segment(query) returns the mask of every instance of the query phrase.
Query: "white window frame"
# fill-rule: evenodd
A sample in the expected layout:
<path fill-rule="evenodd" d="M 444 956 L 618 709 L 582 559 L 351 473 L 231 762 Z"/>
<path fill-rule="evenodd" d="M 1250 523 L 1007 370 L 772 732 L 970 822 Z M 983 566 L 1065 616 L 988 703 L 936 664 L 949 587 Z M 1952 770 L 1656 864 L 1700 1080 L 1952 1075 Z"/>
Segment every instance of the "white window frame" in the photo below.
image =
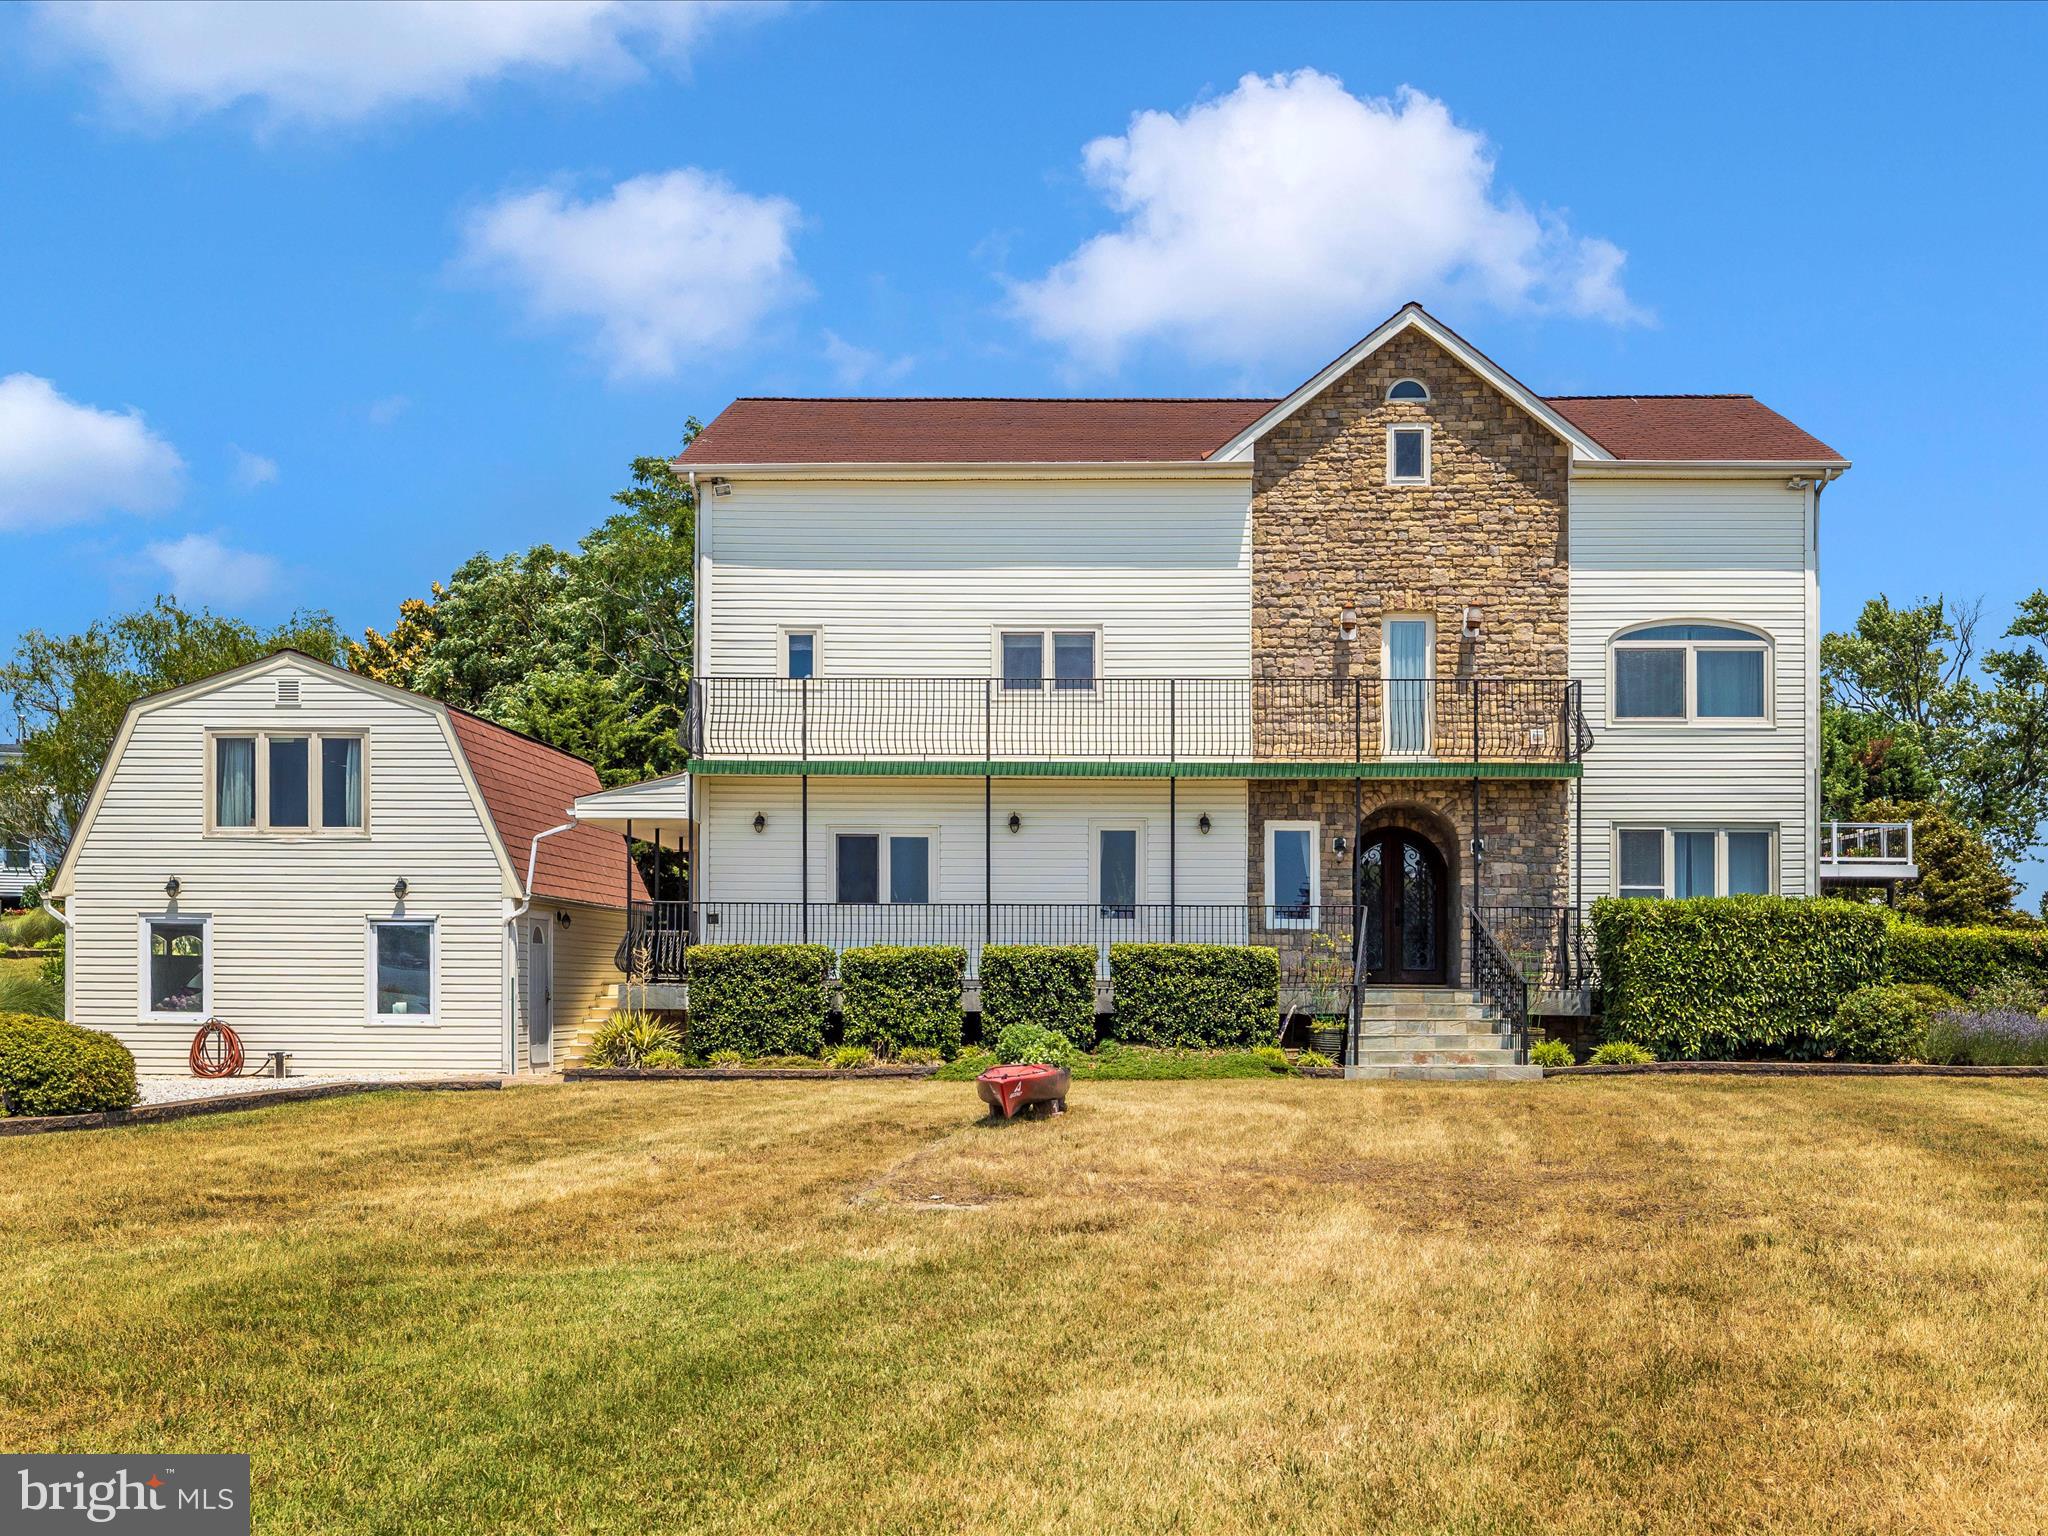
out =
<path fill-rule="evenodd" d="M 1088 835 L 1088 901 L 1098 923 L 1120 923 L 1135 922 L 1140 908 L 1146 905 L 1148 852 L 1147 823 L 1143 818 L 1112 818 L 1090 819 Z M 1102 833 L 1113 831 L 1128 831 L 1134 833 L 1134 873 L 1132 910 L 1128 916 L 1115 915 L 1102 900 Z"/>
<path fill-rule="evenodd" d="M 1425 382 L 1413 377 L 1403 377 L 1389 384 L 1384 397 L 1387 401 L 1395 403 L 1428 403 L 1434 398 Z M 1393 391 L 1406 384 L 1412 384 L 1423 391 L 1419 399 L 1405 398 L 1397 399 Z"/>
<path fill-rule="evenodd" d="M 1754 625 L 1726 618 L 1662 618 L 1634 623 L 1610 636 L 1606 649 L 1609 723 L 1626 727 L 1752 730 L 1775 725 L 1775 644 L 1771 637 Z M 1684 711 L 1680 716 L 1626 716 L 1619 713 L 1618 679 L 1618 652 L 1622 650 L 1674 650 L 1685 653 L 1682 678 Z M 1697 653 L 1704 651 L 1749 652 L 1761 649 L 1763 655 L 1762 714 L 1758 716 L 1701 716 L 1698 712 Z M 1633 640 L 1630 636 L 1644 630 L 1679 624 L 1709 625 L 1736 630 L 1754 638 L 1746 640 Z"/>
<path fill-rule="evenodd" d="M 442 953 L 438 914 L 372 915 L 366 918 L 365 939 L 365 1021 L 379 1025 L 436 1025 L 442 1018 Z M 377 929 L 387 926 L 425 926 L 430 929 L 429 994 L 430 1010 L 425 1014 L 380 1013 L 377 1008 Z"/>
<path fill-rule="evenodd" d="M 323 730 L 306 728 L 208 727 L 204 733 L 204 836 L 224 838 L 365 838 L 370 835 L 372 812 L 372 732 L 361 728 Z M 306 740 L 308 753 L 308 826 L 274 827 L 270 824 L 269 790 L 270 786 L 269 745 L 271 740 Z M 217 820 L 218 742 L 224 739 L 246 739 L 255 741 L 255 823 L 249 827 L 221 826 Z M 360 742 L 360 825 L 355 827 L 328 827 L 322 824 L 323 794 L 322 743 L 327 740 L 355 740 Z"/>
<path fill-rule="evenodd" d="M 991 638 L 991 676 L 1000 687 L 997 691 L 1059 693 L 1096 696 L 1104 674 L 1104 633 L 1101 625 L 1084 623 L 1062 624 L 1031 622 L 993 626 Z M 1093 648 L 1093 676 L 1088 687 L 1061 687 L 1054 673 L 1054 634 L 1065 635 L 1090 635 Z M 1003 656 L 1005 636 L 1032 635 L 1038 636 L 1040 659 L 1038 688 L 1008 688 L 1004 677 Z"/>
<path fill-rule="evenodd" d="M 1769 838 L 1767 860 L 1769 887 L 1765 894 L 1778 895 L 1780 884 L 1780 826 L 1768 823 L 1679 821 L 1660 823 L 1630 821 L 1615 823 L 1612 829 L 1610 894 L 1622 896 L 1621 839 L 1623 832 L 1654 832 L 1662 835 L 1661 899 L 1673 899 L 1672 886 L 1675 868 L 1675 835 L 1682 833 L 1712 833 L 1715 837 L 1713 892 L 1716 896 L 1728 894 L 1728 840 L 1730 835 L 1761 834 Z"/>
<path fill-rule="evenodd" d="M 939 903 L 940 835 L 937 826 L 914 826 L 884 827 L 859 824 L 827 827 L 826 833 L 830 841 L 831 904 L 836 906 L 867 905 L 841 902 L 839 898 L 839 839 L 848 836 L 870 836 L 878 838 L 877 905 L 931 906 Z M 927 900 L 922 903 L 894 901 L 891 886 L 891 840 L 899 837 L 920 837 L 927 840 Z"/>
<path fill-rule="evenodd" d="M 143 913 L 138 918 L 138 1016 L 141 1021 L 155 1023 L 188 1023 L 203 1022 L 214 1014 L 212 914 L 167 912 Z M 150 939 L 152 925 L 173 923 L 189 926 L 196 924 L 202 929 L 202 995 L 200 1008 L 195 1012 L 159 1012 L 151 1008 Z"/>
<path fill-rule="evenodd" d="M 1433 459 L 1432 429 L 1429 423 L 1404 421 L 1389 424 L 1386 428 L 1385 450 L 1386 468 L 1386 483 L 1390 486 L 1427 486 L 1431 484 Z M 1418 477 L 1397 476 L 1395 468 L 1395 438 L 1397 433 L 1419 432 L 1422 437 L 1422 474 Z"/>
<path fill-rule="evenodd" d="M 1320 883 L 1321 823 L 1314 821 L 1292 820 L 1270 820 L 1264 823 L 1264 864 L 1263 868 L 1264 920 L 1267 927 L 1308 929 L 1317 926 L 1321 901 Z M 1310 895 L 1308 914 L 1302 917 L 1283 916 L 1279 913 L 1274 884 L 1276 834 L 1281 832 L 1304 832 L 1308 835 Z"/>
<path fill-rule="evenodd" d="M 1381 728 L 1383 756 L 1405 760 L 1427 759 L 1433 756 L 1435 741 L 1435 666 L 1437 658 L 1437 625 L 1433 615 L 1407 612 L 1384 614 L 1380 622 L 1380 676 L 1382 689 Z M 1391 626 L 1403 622 L 1420 622 L 1425 626 L 1428 672 L 1423 679 L 1401 679 L 1397 681 L 1423 683 L 1424 715 L 1421 749 L 1411 751 L 1398 751 L 1393 747 L 1394 679 L 1391 672 Z"/>
<path fill-rule="evenodd" d="M 819 626 L 788 625 L 779 627 L 777 633 L 777 676 L 784 681 L 798 681 L 789 675 L 789 643 L 792 636 L 809 636 L 812 644 L 812 678 L 822 677 L 824 668 L 824 630 Z"/>

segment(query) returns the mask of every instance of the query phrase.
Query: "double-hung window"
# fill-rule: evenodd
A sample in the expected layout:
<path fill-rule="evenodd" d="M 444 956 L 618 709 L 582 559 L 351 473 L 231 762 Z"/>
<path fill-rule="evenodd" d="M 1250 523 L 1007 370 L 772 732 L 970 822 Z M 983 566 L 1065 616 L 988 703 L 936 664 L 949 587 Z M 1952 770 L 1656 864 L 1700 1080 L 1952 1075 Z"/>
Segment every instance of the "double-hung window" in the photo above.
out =
<path fill-rule="evenodd" d="M 1763 828 L 1678 826 L 1674 827 L 1621 827 L 1616 831 L 1617 894 L 1628 898 L 1673 899 L 1748 894 L 1770 894 L 1773 888 L 1773 832 Z"/>
<path fill-rule="evenodd" d="M 1050 676 L 1054 690 L 1093 690 L 1097 674 L 1097 633 L 1092 630 L 1005 630 L 1000 633 L 999 644 L 1002 683 L 1005 690 L 1039 690 Z"/>
<path fill-rule="evenodd" d="M 167 914 L 141 918 L 139 967 L 140 1015 L 144 1020 L 158 1022 L 203 1021 L 211 1012 L 211 973 L 210 916 Z"/>
<path fill-rule="evenodd" d="M 369 924 L 368 953 L 369 1012 L 372 1019 L 430 1023 L 435 1021 L 437 1001 L 437 923 L 432 919 L 372 919 Z"/>
<path fill-rule="evenodd" d="M 928 904 L 931 899 L 931 852 L 933 839 L 930 833 L 900 833 L 840 832 L 834 838 L 835 896 L 840 904 Z"/>
<path fill-rule="evenodd" d="M 217 833 L 262 833 L 361 832 L 365 829 L 366 787 L 365 737 L 359 732 L 321 732 L 219 731 L 210 733 L 208 757 L 208 829 Z"/>
<path fill-rule="evenodd" d="M 1758 632 L 1730 625 L 1683 622 L 1639 626 L 1618 636 L 1613 645 L 1613 718 L 1622 722 L 1764 721 L 1768 716 L 1769 641 Z"/>

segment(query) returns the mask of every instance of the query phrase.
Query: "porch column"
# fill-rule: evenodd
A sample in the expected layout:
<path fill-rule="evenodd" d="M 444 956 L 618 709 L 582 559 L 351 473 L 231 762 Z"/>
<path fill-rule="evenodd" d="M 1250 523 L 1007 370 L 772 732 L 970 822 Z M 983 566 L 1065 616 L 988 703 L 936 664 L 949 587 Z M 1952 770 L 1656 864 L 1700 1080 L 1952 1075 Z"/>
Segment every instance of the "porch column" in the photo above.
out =
<path fill-rule="evenodd" d="M 992 776 L 984 775 L 984 944 L 993 943 L 992 871 Z"/>
<path fill-rule="evenodd" d="M 808 774 L 800 775 L 800 938 L 804 943 L 809 943 L 808 912 Z"/>
<path fill-rule="evenodd" d="M 1169 942 L 1177 942 L 1177 779 L 1169 774 L 1169 813 L 1168 822 L 1169 844 Z"/>

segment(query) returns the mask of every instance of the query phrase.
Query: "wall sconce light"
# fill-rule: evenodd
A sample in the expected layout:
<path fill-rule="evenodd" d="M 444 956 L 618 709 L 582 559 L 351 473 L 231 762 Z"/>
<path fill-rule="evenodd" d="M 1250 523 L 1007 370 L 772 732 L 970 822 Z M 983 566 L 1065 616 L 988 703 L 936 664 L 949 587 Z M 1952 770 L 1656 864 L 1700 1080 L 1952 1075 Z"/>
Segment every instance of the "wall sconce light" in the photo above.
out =
<path fill-rule="evenodd" d="M 1461 635 L 1466 642 L 1477 642 L 1481 635 L 1481 624 L 1479 607 L 1467 603 L 1462 610 L 1461 623 Z"/>
<path fill-rule="evenodd" d="M 1020 832 L 1022 824 L 1020 815 L 1013 811 L 1009 816 L 1007 822 L 1008 830 L 1013 834 Z"/>
<path fill-rule="evenodd" d="M 1342 856 L 1348 852 L 1348 841 L 1346 837 L 1340 834 L 1333 839 L 1332 850 L 1335 855 Z"/>
<path fill-rule="evenodd" d="M 556 915 L 556 919 L 559 925 L 565 929 L 571 926 L 571 917 L 569 913 L 565 911 L 557 911 Z"/>
<path fill-rule="evenodd" d="M 767 820 L 764 813 L 757 812 L 752 821 L 752 827 L 755 833 L 759 834 L 765 831 Z"/>
<path fill-rule="evenodd" d="M 1199 833 L 1206 835 L 1212 830 L 1212 823 L 1211 818 L 1206 812 L 1198 817 L 1197 826 Z"/>
<path fill-rule="evenodd" d="M 407 897 L 409 890 L 409 883 L 404 877 L 400 877 L 393 883 L 392 892 L 395 901 L 402 903 Z"/>
<path fill-rule="evenodd" d="M 1341 610 L 1337 620 L 1340 637 L 1346 643 L 1355 642 L 1358 634 L 1358 615 L 1354 606 L 1347 604 Z"/>
<path fill-rule="evenodd" d="M 172 876 L 167 879 L 164 885 L 164 892 L 168 899 L 175 900 L 180 892 L 181 884 L 177 876 Z"/>

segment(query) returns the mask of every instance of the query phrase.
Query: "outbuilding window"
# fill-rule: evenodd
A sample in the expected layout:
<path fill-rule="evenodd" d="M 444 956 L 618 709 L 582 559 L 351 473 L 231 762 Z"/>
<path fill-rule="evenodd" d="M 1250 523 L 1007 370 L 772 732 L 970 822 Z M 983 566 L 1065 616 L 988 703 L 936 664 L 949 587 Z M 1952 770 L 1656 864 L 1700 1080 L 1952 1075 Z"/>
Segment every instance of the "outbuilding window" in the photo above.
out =
<path fill-rule="evenodd" d="M 211 1013 L 210 916 L 168 914 L 142 918 L 140 940 L 140 1014 L 145 1021 L 172 1022 L 204 1019 Z"/>
<path fill-rule="evenodd" d="M 436 1011 L 437 973 L 437 923 L 431 919 L 371 920 L 369 934 L 371 1014 L 374 1019 L 433 1022 Z"/>
<path fill-rule="evenodd" d="M 366 823 L 365 738 L 361 733 L 277 732 L 211 732 L 208 757 L 208 832 L 302 834 L 314 832 L 362 832 Z"/>

